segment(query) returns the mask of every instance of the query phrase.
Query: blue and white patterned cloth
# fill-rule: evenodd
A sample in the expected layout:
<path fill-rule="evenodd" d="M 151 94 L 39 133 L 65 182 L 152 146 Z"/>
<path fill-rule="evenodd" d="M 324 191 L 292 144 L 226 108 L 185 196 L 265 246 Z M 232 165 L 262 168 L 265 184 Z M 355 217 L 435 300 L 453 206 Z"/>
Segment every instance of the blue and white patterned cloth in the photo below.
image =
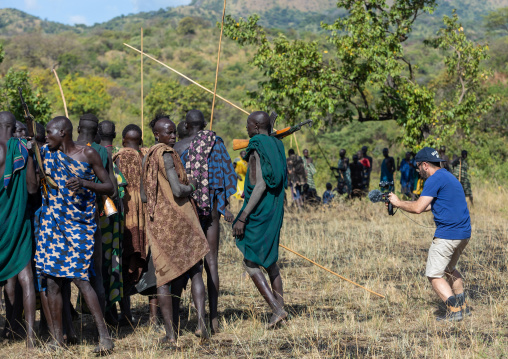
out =
<path fill-rule="evenodd" d="M 39 276 L 49 275 L 54 277 L 77 278 L 89 281 L 89 269 L 91 264 L 94 247 L 94 234 L 96 230 L 95 211 L 95 193 L 88 189 L 82 188 L 75 192 L 65 187 L 67 180 L 76 177 L 89 181 L 94 181 L 96 177 L 90 164 L 74 160 L 60 151 L 50 151 L 46 145 L 41 150 L 41 155 L 46 173 L 51 176 L 57 184 L 57 189 L 48 188 L 48 198 L 44 200 L 41 209 L 40 224 L 35 257 L 37 272 Z"/>

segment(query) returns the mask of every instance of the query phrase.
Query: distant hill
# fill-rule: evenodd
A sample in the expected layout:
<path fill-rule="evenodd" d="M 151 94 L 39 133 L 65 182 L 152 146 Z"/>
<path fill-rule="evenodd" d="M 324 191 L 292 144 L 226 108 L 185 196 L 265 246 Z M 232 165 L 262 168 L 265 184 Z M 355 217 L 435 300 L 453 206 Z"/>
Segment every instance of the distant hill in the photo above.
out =
<path fill-rule="evenodd" d="M 190 16 L 204 19 L 213 24 L 220 19 L 223 4 L 223 0 L 193 0 L 189 5 L 119 16 L 103 23 L 99 23 L 89 27 L 82 25 L 70 26 L 42 19 L 15 9 L 0 9 L 0 35 L 9 36 L 24 33 L 37 32 L 50 34 L 68 31 L 79 33 L 86 32 L 98 28 L 112 30 L 128 31 L 130 26 L 137 28 L 141 23 L 146 27 L 164 24 L 164 20 L 171 19 L 177 20 L 186 16 Z M 266 27 L 285 29 L 291 28 L 308 31 L 320 31 L 320 21 L 331 23 L 343 10 L 337 9 L 335 0 L 230 0 L 227 4 L 227 14 L 244 17 L 256 13 L 260 15 L 260 24 Z M 439 5 L 434 14 L 421 16 L 417 22 L 416 37 L 433 35 L 428 32 L 431 26 L 439 23 L 444 14 L 449 14 L 455 8 L 463 23 L 471 27 L 480 26 L 485 15 L 489 12 L 502 7 L 508 7 L 508 0 L 438 0 Z"/>
<path fill-rule="evenodd" d="M 0 9 L 0 35 L 10 36 L 18 34 L 26 33 L 39 32 L 51 34 L 66 31 L 81 32 L 80 27 L 66 25 L 56 22 L 41 19 L 16 9 L 8 8 Z"/>

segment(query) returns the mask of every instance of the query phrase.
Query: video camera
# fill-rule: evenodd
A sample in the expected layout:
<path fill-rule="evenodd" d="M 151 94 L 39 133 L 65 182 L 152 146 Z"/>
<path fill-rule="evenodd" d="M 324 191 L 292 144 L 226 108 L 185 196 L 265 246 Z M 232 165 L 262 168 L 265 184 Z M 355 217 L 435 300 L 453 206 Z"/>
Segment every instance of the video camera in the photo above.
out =
<path fill-rule="evenodd" d="M 383 202 L 388 203 L 388 214 L 392 216 L 394 215 L 393 206 L 390 202 L 388 198 L 388 196 L 390 192 L 390 188 L 393 187 L 394 183 L 393 181 L 381 181 L 379 185 L 383 192 L 379 190 L 376 189 L 369 192 L 368 196 L 369 198 L 372 203 Z"/>

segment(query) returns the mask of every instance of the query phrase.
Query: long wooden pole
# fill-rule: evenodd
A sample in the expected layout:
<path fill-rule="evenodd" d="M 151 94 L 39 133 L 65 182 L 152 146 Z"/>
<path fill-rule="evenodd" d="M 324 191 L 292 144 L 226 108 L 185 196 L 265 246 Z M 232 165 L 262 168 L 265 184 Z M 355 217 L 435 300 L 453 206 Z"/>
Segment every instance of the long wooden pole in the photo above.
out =
<path fill-rule="evenodd" d="M 59 87 L 63 103 L 65 112 L 67 118 L 69 118 L 66 102 L 61 84 L 61 83 L 58 76 L 56 71 L 54 67 L 53 68 L 52 70 L 56 78 L 57 83 Z"/>
<path fill-rule="evenodd" d="M 297 148 L 298 156 L 302 156 L 301 155 L 298 143 L 296 137 L 296 133 L 293 133 L 294 139 L 295 139 L 295 143 Z"/>
<path fill-rule="evenodd" d="M 357 283 L 354 282 L 332 271 L 328 269 L 308 258 L 279 243 L 279 246 L 292 253 L 308 261 L 322 269 L 342 279 L 371 293 L 382 298 L 386 297 L 382 295 L 366 288 Z"/>
<path fill-rule="evenodd" d="M 225 13 L 226 5 L 226 0 L 224 0 L 224 1 L 221 24 L 221 30 L 220 34 L 218 51 L 217 60 L 216 72 L 215 79 L 214 89 L 212 105 L 211 113 L 210 128 L 210 132 L 212 129 L 214 113 L 214 110 L 216 95 L 217 86 L 219 69 L 221 46 L 223 31 Z"/>
<path fill-rule="evenodd" d="M 141 54 L 160 64 L 165 67 L 181 76 L 204 90 L 212 94 L 214 93 L 213 91 L 201 85 L 195 81 L 176 70 L 167 65 L 148 54 L 144 52 L 139 50 L 128 44 L 124 43 L 124 45 Z M 229 101 L 223 97 L 217 94 L 216 93 L 216 97 L 222 100 L 232 106 L 248 115 L 250 114 L 249 112 Z"/>
<path fill-rule="evenodd" d="M 143 142 L 144 136 L 144 95 L 143 90 L 144 92 L 143 83 L 143 61 L 144 57 L 145 56 L 141 55 L 141 122 L 142 140 Z M 141 26 L 141 52 L 143 52 L 143 29 Z"/>

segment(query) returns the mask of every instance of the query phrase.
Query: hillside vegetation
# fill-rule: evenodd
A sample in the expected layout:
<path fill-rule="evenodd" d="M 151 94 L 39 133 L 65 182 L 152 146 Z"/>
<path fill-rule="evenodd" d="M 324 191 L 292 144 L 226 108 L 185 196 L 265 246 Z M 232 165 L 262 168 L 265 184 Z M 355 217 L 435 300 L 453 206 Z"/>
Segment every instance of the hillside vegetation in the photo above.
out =
<path fill-rule="evenodd" d="M 90 26 L 68 26 L 39 19 L 19 11 L 10 9 L 0 9 L 0 39 L 5 55 L 0 67 L 0 76 L 6 76 L 9 69 L 29 71 L 32 87 L 38 89 L 52 106 L 47 119 L 52 115 L 64 113 L 58 88 L 51 69 L 55 66 L 64 87 L 71 118 L 75 123 L 83 112 L 93 111 L 103 119 L 113 120 L 119 127 L 118 134 L 127 123 L 141 123 L 140 102 L 140 55 L 122 44 L 127 43 L 137 48 L 141 46 L 140 27 L 144 27 L 144 51 L 209 88 L 213 88 L 219 33 L 216 23 L 220 18 L 221 0 L 192 1 L 191 5 L 117 17 L 107 22 Z M 500 100 L 474 130 L 475 134 L 448 145 L 449 149 L 455 153 L 464 148 L 469 149 L 474 173 L 508 179 L 508 170 L 505 163 L 508 156 L 508 142 L 506 138 L 507 120 L 508 33 L 487 31 L 483 17 L 493 10 L 508 5 L 508 0 L 472 1 L 440 1 L 434 15 L 424 14 L 416 20 L 414 30 L 404 45 L 407 56 L 417 63 L 418 81 L 439 87 L 445 82 L 443 56 L 439 51 L 423 45 L 422 40 L 433 36 L 442 25 L 442 14 L 451 14 L 452 8 L 456 8 L 468 36 L 482 43 L 489 41 L 491 59 L 485 65 L 493 69 L 493 74 L 482 85 L 486 93 L 497 94 Z M 320 21 L 332 23 L 335 18 L 344 15 L 344 10 L 333 8 L 333 1 L 234 1 L 228 4 L 227 12 L 235 16 L 245 16 L 258 11 L 261 17 L 260 24 L 267 26 L 268 37 L 273 37 L 282 32 L 289 40 L 317 41 L 324 51 L 328 48 L 325 31 L 320 28 Z M 199 106 L 209 118 L 212 96 L 157 63 L 145 58 L 144 67 L 145 121 L 146 144 L 154 143 L 147 124 L 157 111 L 169 112 L 177 123 L 181 121 L 186 111 L 194 106 Z M 383 147 L 390 147 L 394 156 L 403 156 L 405 149 L 399 144 L 400 128 L 392 121 L 322 127 L 317 134 L 328 160 L 333 163 L 337 160 L 339 147 L 346 148 L 350 156 L 365 144 L 370 146 L 373 156 L 379 158 Z M 254 50 L 250 46 L 241 47 L 224 37 L 217 93 L 240 106 L 247 99 L 246 92 L 256 90 L 263 77 L 259 70 L 249 64 Z M 230 139 L 245 137 L 245 114 L 218 100 L 214 118 L 214 129 L 230 144 Z M 307 146 L 317 161 L 320 186 L 333 179 L 326 169 L 327 165 L 316 145 L 316 140 L 307 129 L 297 134 L 300 150 Z M 14 106 L 6 102 L 4 94 L 2 107 Z M 285 143 L 288 147 L 293 140 L 286 139 Z M 166 103 L 160 102 L 166 96 Z"/>

